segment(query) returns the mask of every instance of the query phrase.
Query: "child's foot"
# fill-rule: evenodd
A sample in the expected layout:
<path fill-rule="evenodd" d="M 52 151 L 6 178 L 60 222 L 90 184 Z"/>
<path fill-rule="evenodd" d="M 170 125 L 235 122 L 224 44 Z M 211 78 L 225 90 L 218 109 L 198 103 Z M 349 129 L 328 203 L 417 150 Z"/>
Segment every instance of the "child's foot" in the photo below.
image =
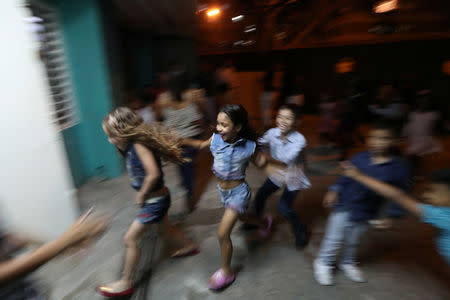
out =
<path fill-rule="evenodd" d="M 117 297 L 126 296 L 131 294 L 134 292 L 134 288 L 132 287 L 131 282 L 121 280 L 105 285 L 96 287 L 96 290 L 99 294 L 105 297 Z"/>
<path fill-rule="evenodd" d="M 360 282 L 358 283 L 366 282 L 366 280 L 364 277 L 363 273 L 359 267 L 358 267 L 354 264 L 340 264 L 339 267 L 339 269 L 343 271 L 346 276 L 347 277 L 351 280 L 355 282 Z"/>
<path fill-rule="evenodd" d="M 180 249 L 174 252 L 171 256 L 171 258 L 178 258 L 195 255 L 199 253 L 200 251 L 199 246 L 195 243 L 193 243 Z"/>
<path fill-rule="evenodd" d="M 259 231 L 259 233 L 262 238 L 267 238 L 269 235 L 270 234 L 273 221 L 273 219 L 271 215 L 269 215 L 265 218 L 266 220 L 266 227 L 263 229 Z"/>
<path fill-rule="evenodd" d="M 223 269 L 219 269 L 213 274 L 209 280 L 208 285 L 209 289 L 214 290 L 216 291 L 221 290 L 227 287 L 234 282 L 235 278 L 235 274 L 231 274 L 227 275 Z"/>
<path fill-rule="evenodd" d="M 321 259 L 315 259 L 313 266 L 314 272 L 314 276 L 317 282 L 322 285 L 334 285 L 332 271 L 333 267 L 324 264 L 319 260 Z"/>

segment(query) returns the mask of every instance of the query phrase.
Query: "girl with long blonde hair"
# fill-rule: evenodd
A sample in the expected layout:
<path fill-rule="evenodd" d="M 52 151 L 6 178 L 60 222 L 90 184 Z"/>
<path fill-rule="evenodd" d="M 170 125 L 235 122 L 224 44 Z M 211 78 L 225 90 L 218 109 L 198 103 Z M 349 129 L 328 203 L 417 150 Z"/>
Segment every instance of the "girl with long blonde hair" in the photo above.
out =
<path fill-rule="evenodd" d="M 113 144 L 125 159 L 127 170 L 130 176 L 132 187 L 138 191 L 136 202 L 140 209 L 138 216 L 133 222 L 124 238 L 126 251 L 122 277 L 117 281 L 97 288 L 98 293 L 107 297 L 125 296 L 133 293 L 133 275 L 140 256 L 139 242 L 145 232 L 154 224 L 162 223 L 168 233 L 182 243 L 183 247 L 172 254 L 172 258 L 195 254 L 199 252 L 198 245 L 186 237 L 184 233 L 172 226 L 168 221 L 167 213 L 171 203 L 169 190 L 164 184 L 161 158 L 177 163 L 185 163 L 177 138 L 167 130 L 159 126 L 145 124 L 142 118 L 126 107 L 119 107 L 110 113 L 104 118 L 102 126 L 104 131 L 108 137 L 109 142 Z"/>

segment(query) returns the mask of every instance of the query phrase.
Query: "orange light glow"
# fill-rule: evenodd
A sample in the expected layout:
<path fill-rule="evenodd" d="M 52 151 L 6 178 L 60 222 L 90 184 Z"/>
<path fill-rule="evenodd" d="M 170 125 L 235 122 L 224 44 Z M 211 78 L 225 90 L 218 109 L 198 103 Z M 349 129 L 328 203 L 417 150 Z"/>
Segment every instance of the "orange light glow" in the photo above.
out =
<path fill-rule="evenodd" d="M 211 17 L 216 16 L 220 14 L 220 9 L 216 8 L 208 10 L 206 14 L 207 14 L 207 16 Z"/>
<path fill-rule="evenodd" d="M 398 8 L 398 5 L 397 0 L 385 0 L 387 1 L 382 1 L 375 5 L 374 9 L 375 13 L 384 13 Z"/>
<path fill-rule="evenodd" d="M 450 75 L 450 60 L 448 60 L 444 62 L 442 66 L 442 72 L 447 75 Z"/>
<path fill-rule="evenodd" d="M 343 58 L 335 65 L 335 69 L 337 73 L 342 74 L 348 73 L 353 71 L 356 63 L 353 58 Z"/>

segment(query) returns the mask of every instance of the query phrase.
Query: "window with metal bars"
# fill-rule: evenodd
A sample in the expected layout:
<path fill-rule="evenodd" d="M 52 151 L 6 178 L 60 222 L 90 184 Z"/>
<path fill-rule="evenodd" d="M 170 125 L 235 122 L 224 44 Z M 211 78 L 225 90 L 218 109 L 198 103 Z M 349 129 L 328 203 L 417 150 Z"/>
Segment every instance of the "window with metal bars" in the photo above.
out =
<path fill-rule="evenodd" d="M 52 114 L 51 118 L 58 126 L 61 131 L 78 123 L 78 116 L 74 98 L 72 85 L 68 69 L 60 25 L 56 10 L 47 4 L 32 0 L 26 2 L 26 7 L 31 11 L 31 16 L 26 18 L 30 28 L 35 35 L 39 46 L 39 55 L 46 68 L 47 79 L 52 102 Z"/>

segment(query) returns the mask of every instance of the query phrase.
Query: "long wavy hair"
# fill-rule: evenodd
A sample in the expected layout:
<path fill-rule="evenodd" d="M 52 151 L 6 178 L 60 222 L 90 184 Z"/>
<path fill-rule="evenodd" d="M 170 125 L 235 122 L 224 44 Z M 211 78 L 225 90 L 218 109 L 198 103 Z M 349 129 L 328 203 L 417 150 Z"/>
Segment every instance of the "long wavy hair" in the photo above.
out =
<path fill-rule="evenodd" d="M 178 164 L 187 162 L 190 160 L 183 157 L 179 139 L 166 128 L 160 125 L 149 125 L 144 122 L 141 117 L 128 108 L 124 107 L 119 107 L 107 115 L 104 119 L 102 123 L 109 135 L 126 141 L 127 143 L 134 142 L 141 143 L 157 153 L 154 153 L 167 160 Z M 124 153 L 118 149 L 122 156 Z"/>

